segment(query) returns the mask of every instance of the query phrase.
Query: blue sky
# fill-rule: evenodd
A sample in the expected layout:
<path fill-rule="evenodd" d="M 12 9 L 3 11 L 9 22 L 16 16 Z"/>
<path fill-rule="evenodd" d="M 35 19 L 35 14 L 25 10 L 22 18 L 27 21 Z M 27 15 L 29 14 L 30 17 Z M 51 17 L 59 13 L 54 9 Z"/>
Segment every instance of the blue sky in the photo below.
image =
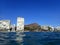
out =
<path fill-rule="evenodd" d="M 36 23 L 40 24 L 41 25 L 54 25 L 52 26 L 60 25 L 60 1 L 58 0 L 0 0 L 0 16 L 1 18 L 0 19 L 10 19 L 13 25 L 15 23 L 16 25 L 16 18 L 19 16 L 25 18 L 25 24 Z"/>

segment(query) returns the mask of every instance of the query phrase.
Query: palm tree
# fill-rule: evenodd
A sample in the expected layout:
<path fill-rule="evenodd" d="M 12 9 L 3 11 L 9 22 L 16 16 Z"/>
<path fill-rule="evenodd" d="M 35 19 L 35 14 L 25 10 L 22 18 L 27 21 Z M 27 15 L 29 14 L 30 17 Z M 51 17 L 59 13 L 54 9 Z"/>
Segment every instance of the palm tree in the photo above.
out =
<path fill-rule="evenodd" d="M 41 26 L 39 24 L 38 29 L 38 31 L 41 31 Z"/>
<path fill-rule="evenodd" d="M 49 32 L 52 28 L 48 26 L 48 27 Z"/>

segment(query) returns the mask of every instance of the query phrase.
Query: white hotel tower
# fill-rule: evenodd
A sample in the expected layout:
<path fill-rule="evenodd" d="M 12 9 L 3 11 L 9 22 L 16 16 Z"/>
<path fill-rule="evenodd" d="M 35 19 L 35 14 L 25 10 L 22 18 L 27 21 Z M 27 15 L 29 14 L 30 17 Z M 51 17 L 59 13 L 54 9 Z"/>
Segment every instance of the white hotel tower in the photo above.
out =
<path fill-rule="evenodd" d="M 24 18 L 18 17 L 17 18 L 17 30 L 15 31 L 19 32 L 23 32 L 24 30 Z"/>

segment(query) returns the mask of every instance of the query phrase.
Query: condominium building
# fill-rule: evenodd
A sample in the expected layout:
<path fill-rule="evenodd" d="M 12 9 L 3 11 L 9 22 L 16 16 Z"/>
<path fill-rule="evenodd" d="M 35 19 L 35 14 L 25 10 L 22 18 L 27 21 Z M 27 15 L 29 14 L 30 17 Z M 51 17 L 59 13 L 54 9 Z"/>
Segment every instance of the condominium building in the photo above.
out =
<path fill-rule="evenodd" d="M 10 20 L 0 20 L 0 30 L 3 29 L 10 29 Z"/>
<path fill-rule="evenodd" d="M 24 18 L 18 17 L 17 20 L 17 31 L 24 31 Z"/>

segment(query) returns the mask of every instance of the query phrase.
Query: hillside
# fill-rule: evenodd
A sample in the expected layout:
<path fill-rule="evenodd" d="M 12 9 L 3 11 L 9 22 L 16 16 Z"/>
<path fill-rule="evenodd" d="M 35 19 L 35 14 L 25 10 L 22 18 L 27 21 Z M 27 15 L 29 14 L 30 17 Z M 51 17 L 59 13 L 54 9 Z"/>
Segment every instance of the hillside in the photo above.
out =
<path fill-rule="evenodd" d="M 32 23 L 32 24 L 25 25 L 24 29 L 26 30 L 24 31 L 36 31 L 40 29 L 40 25 L 36 23 Z"/>

